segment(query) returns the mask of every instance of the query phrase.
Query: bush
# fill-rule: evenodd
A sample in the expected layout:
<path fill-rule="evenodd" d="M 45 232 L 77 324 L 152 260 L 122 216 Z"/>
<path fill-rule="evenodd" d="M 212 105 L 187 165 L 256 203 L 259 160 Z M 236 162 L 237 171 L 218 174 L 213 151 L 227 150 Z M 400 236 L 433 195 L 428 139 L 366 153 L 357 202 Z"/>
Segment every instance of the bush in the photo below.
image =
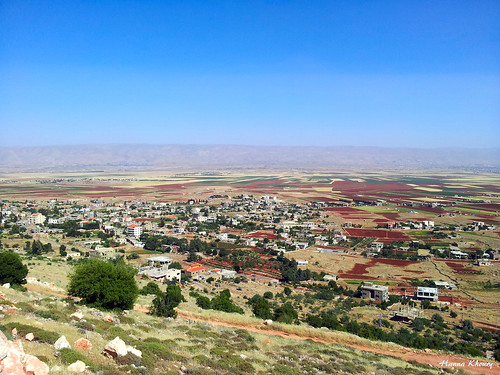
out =
<path fill-rule="evenodd" d="M 203 309 L 210 309 L 211 307 L 211 302 L 209 298 L 204 296 L 201 296 L 201 295 L 197 297 L 196 302 L 197 306 L 198 306 Z"/>
<path fill-rule="evenodd" d="M 81 297 L 83 303 L 94 307 L 108 309 L 132 309 L 138 294 L 138 288 L 135 279 L 135 270 L 121 262 L 113 263 L 95 259 L 90 259 L 80 264 L 76 267 L 74 272 L 70 277 L 70 281 L 68 293 L 73 296 Z"/>
<path fill-rule="evenodd" d="M 59 337 L 59 334 L 55 332 L 49 331 L 44 330 L 44 329 L 28 325 L 17 323 L 12 322 L 5 325 L 5 328 L 10 331 L 14 328 L 18 329 L 17 330 L 18 336 L 24 336 L 29 333 L 33 333 L 35 339 L 39 342 L 51 344 L 55 343 Z"/>
<path fill-rule="evenodd" d="M 158 295 L 162 293 L 162 292 L 158 285 L 154 282 L 149 282 L 146 286 L 141 289 L 139 293 L 142 295 L 150 295 L 148 294 L 154 295 Z"/>
<path fill-rule="evenodd" d="M 153 300 L 153 304 L 151 310 L 153 315 L 165 317 L 171 317 L 175 318 L 177 316 L 177 312 L 173 309 L 176 307 L 183 301 L 186 301 L 182 295 L 180 287 L 175 285 L 168 285 L 166 292 L 160 294 Z"/>
<path fill-rule="evenodd" d="M 14 284 L 22 284 L 27 283 L 25 279 L 28 273 L 28 269 L 26 265 L 23 265 L 19 255 L 11 252 L 2 252 L 0 255 L 0 284 L 7 283 Z"/>

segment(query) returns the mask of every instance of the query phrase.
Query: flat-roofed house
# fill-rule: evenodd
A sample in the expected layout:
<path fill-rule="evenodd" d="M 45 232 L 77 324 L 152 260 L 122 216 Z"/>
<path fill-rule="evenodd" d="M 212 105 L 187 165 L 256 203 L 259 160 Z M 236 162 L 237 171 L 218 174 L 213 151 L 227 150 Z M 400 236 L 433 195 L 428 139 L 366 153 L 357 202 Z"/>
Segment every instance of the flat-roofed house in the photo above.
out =
<path fill-rule="evenodd" d="M 415 293 L 415 298 L 419 300 L 427 300 L 438 301 L 438 290 L 437 288 L 423 287 L 418 287 L 416 292 Z"/>
<path fill-rule="evenodd" d="M 362 298 L 367 299 L 383 302 L 389 300 L 389 287 L 366 282 L 362 285 L 361 290 Z"/>

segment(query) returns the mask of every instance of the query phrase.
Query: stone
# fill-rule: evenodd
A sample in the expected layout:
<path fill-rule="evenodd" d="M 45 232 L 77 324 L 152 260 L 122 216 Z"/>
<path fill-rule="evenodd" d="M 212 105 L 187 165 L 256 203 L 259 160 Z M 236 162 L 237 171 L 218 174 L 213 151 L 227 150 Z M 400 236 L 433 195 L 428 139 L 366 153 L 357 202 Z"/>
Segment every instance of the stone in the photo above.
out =
<path fill-rule="evenodd" d="M 92 348 L 92 344 L 89 340 L 84 338 L 80 338 L 74 343 L 74 347 L 77 348 L 79 348 L 85 350 L 89 350 Z"/>
<path fill-rule="evenodd" d="M 3 287 L 5 287 L 3 288 L 9 289 L 11 285 L 9 284 L 11 283 L 6 283 L 1 286 Z"/>
<path fill-rule="evenodd" d="M 66 367 L 68 372 L 77 373 L 84 373 L 86 369 L 86 367 L 85 363 L 79 360 Z"/>
<path fill-rule="evenodd" d="M 109 315 L 107 315 L 101 320 L 108 322 L 113 322 L 113 318 Z"/>
<path fill-rule="evenodd" d="M 24 367 L 23 362 L 25 360 L 25 356 L 21 341 L 19 340 L 13 342 L 7 340 L 3 334 L 2 335 L 5 343 L 8 351 L 6 357 L 1 361 L 2 369 L 2 374 L 17 375 L 25 375 Z"/>
<path fill-rule="evenodd" d="M 6 299 L 6 295 L 4 293 L 0 292 L 0 299 L 5 300 Z"/>
<path fill-rule="evenodd" d="M 84 314 L 78 311 L 73 313 L 69 316 L 78 320 L 82 320 L 84 316 Z"/>
<path fill-rule="evenodd" d="M 28 333 L 27 335 L 26 333 L 25 339 L 28 341 L 33 341 L 34 339 L 34 334 L 32 333 Z"/>
<path fill-rule="evenodd" d="M 11 334 L 13 338 L 16 338 L 17 337 L 17 333 L 18 333 L 16 328 L 14 328 L 11 330 Z"/>
<path fill-rule="evenodd" d="M 270 340 L 268 339 L 267 338 L 264 342 L 264 344 L 268 345 L 269 343 L 270 345 Z"/>
<path fill-rule="evenodd" d="M 242 359 L 246 359 L 249 357 L 244 354 L 241 354 L 238 356 Z"/>
<path fill-rule="evenodd" d="M 128 352 L 126 343 L 118 337 L 116 337 L 116 338 L 109 342 L 104 348 L 104 352 L 105 354 L 110 356 L 113 358 L 115 358 L 119 356 L 126 356 Z"/>
<path fill-rule="evenodd" d="M 57 350 L 61 350 L 66 348 L 68 349 L 72 348 L 71 347 L 65 336 L 61 336 L 54 344 L 54 348 Z"/>
<path fill-rule="evenodd" d="M 43 362 L 33 355 L 25 354 L 24 368 L 26 375 L 48 375 L 49 373 L 49 369 L 48 365 Z"/>
<path fill-rule="evenodd" d="M 0 331 L 0 363 L 8 354 L 8 341 L 5 335 Z M 1 370 L 0 372 L 1 374 Z"/>
<path fill-rule="evenodd" d="M 267 319 L 265 320 L 264 320 L 263 324 L 266 325 L 272 325 L 273 321 L 271 319 Z"/>
<path fill-rule="evenodd" d="M 132 354 L 139 358 L 142 358 L 142 352 L 139 350 L 131 346 L 127 346 L 127 352 Z"/>

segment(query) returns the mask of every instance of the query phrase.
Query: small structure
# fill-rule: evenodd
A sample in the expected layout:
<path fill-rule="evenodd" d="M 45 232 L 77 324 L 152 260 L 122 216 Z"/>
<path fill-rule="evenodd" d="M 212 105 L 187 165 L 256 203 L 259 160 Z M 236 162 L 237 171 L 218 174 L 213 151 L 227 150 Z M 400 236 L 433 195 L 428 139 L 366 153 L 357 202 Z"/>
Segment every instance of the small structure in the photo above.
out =
<path fill-rule="evenodd" d="M 329 274 L 330 275 L 325 275 L 323 278 L 324 281 L 337 281 L 338 279 L 339 278 L 335 275 Z"/>
<path fill-rule="evenodd" d="M 450 283 L 445 281 L 434 281 L 434 283 L 438 289 L 457 289 L 457 287 L 454 283 Z"/>
<path fill-rule="evenodd" d="M 172 259 L 168 257 L 164 256 L 157 256 L 155 257 L 147 258 L 148 264 L 148 266 L 158 268 L 168 268 L 168 266 L 172 263 Z"/>
<path fill-rule="evenodd" d="M 403 308 L 402 308 L 400 304 L 397 311 L 390 312 L 391 318 L 389 319 L 398 321 L 409 322 L 415 319 L 416 318 L 423 318 L 423 312 L 422 310 L 415 307 L 410 307 L 409 305 Z"/>
<path fill-rule="evenodd" d="M 114 249 L 115 248 L 107 248 L 102 247 L 89 251 L 89 257 L 99 258 L 105 260 L 116 258 L 116 253 Z"/>
<path fill-rule="evenodd" d="M 438 289 L 436 288 L 422 287 L 418 287 L 416 292 L 415 293 L 415 298 L 418 300 L 425 300 L 438 301 Z"/>
<path fill-rule="evenodd" d="M 478 259 L 476 263 L 476 265 L 481 266 L 489 266 L 491 265 L 491 261 L 488 259 Z"/>
<path fill-rule="evenodd" d="M 382 302 L 389 300 L 389 289 L 387 286 L 377 285 L 372 283 L 364 282 L 361 288 L 362 299 L 369 299 Z"/>
<path fill-rule="evenodd" d="M 298 266 L 305 266 L 309 263 L 308 262 L 307 260 L 301 260 L 297 259 L 296 261 Z"/>

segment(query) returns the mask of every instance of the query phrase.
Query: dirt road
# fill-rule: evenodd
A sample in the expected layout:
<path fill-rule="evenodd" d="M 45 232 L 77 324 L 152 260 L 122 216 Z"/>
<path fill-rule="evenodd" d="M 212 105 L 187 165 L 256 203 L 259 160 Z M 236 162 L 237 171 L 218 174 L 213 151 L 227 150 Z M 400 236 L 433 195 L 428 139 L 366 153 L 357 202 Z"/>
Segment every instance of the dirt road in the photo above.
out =
<path fill-rule="evenodd" d="M 498 363 L 492 363 L 492 368 L 481 366 L 481 363 L 485 364 L 492 361 L 485 360 L 481 360 L 477 363 L 468 358 L 456 355 L 435 353 L 429 350 L 425 351 L 415 350 L 403 347 L 399 350 L 390 349 L 389 351 L 377 347 L 373 347 L 349 343 L 348 344 L 332 339 L 318 339 L 317 337 L 301 336 L 277 330 L 267 329 L 260 328 L 256 326 L 250 326 L 226 322 L 218 319 L 207 319 L 199 315 L 183 311 L 178 311 L 178 317 L 198 321 L 209 323 L 215 325 L 247 330 L 252 332 L 289 338 L 303 340 L 310 340 L 326 344 L 339 344 L 348 346 L 362 351 L 392 356 L 400 358 L 406 361 L 415 361 L 424 364 L 429 364 L 434 367 L 439 368 L 444 366 L 450 368 L 461 368 L 469 373 L 473 374 L 500 375 L 500 367 Z M 450 366 L 453 364 L 458 364 L 458 366 Z M 144 311 L 143 305 L 140 311 Z"/>

